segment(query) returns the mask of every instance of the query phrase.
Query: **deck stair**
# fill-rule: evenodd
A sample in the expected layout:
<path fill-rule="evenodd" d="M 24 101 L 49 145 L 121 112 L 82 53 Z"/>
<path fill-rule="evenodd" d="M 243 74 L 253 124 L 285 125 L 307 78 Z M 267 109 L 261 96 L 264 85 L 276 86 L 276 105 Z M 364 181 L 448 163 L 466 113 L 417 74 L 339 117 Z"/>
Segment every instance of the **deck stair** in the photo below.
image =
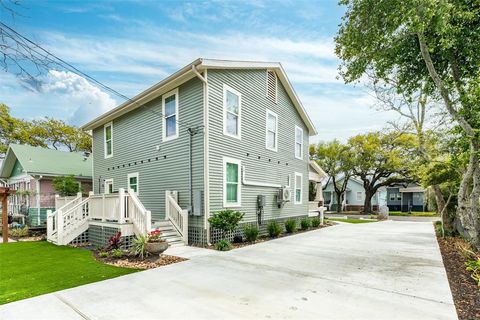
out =
<path fill-rule="evenodd" d="M 167 241 L 171 248 L 172 247 L 181 246 L 185 245 L 184 240 L 182 236 L 175 228 L 171 222 L 167 220 L 160 220 L 152 223 L 152 227 L 161 231 L 161 238 Z"/>

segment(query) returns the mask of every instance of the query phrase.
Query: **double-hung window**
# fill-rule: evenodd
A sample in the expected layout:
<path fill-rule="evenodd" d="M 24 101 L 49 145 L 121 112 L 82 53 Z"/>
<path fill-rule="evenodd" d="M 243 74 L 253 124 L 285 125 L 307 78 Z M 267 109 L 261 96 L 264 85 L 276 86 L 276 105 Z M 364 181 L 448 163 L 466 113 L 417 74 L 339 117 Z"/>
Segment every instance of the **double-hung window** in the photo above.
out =
<path fill-rule="evenodd" d="M 273 151 L 277 151 L 278 135 L 278 118 L 277 114 L 274 113 L 268 110 L 267 109 L 266 116 L 266 148 Z"/>
<path fill-rule="evenodd" d="M 112 122 L 109 123 L 104 125 L 104 157 L 107 158 L 112 157 L 113 153 L 113 127 Z"/>
<path fill-rule="evenodd" d="M 302 189 L 303 191 L 302 184 L 302 174 L 300 173 L 295 172 L 295 190 L 294 188 L 295 193 L 294 195 L 295 199 L 294 203 L 297 204 L 301 204 L 302 202 Z"/>
<path fill-rule="evenodd" d="M 224 189 L 223 193 L 224 201 L 224 207 L 236 207 L 240 206 L 241 202 L 241 162 L 240 160 L 224 157 L 223 161 L 224 179 Z"/>
<path fill-rule="evenodd" d="M 163 123 L 163 141 L 171 140 L 177 138 L 179 134 L 178 121 L 178 108 L 179 104 L 178 99 L 178 88 L 165 94 L 162 99 Z"/>
<path fill-rule="evenodd" d="M 132 189 L 135 194 L 138 194 L 139 192 L 139 176 L 138 172 L 134 173 L 127 174 L 128 190 Z"/>
<path fill-rule="evenodd" d="M 297 126 L 295 126 L 295 157 L 299 159 L 303 159 L 303 129 Z"/>
<path fill-rule="evenodd" d="M 224 84 L 223 89 L 223 97 L 224 119 L 224 134 L 233 137 L 240 139 L 241 137 L 241 94 L 234 89 Z"/>

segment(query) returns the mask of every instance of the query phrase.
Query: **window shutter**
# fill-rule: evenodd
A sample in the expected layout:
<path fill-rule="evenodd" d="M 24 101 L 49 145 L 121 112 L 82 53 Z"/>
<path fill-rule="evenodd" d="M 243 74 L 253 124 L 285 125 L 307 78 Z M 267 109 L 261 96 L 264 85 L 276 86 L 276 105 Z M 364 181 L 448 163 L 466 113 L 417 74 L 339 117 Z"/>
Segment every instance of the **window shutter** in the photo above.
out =
<path fill-rule="evenodd" d="M 275 71 L 268 70 L 267 73 L 267 97 L 274 102 L 277 102 L 277 77 Z"/>

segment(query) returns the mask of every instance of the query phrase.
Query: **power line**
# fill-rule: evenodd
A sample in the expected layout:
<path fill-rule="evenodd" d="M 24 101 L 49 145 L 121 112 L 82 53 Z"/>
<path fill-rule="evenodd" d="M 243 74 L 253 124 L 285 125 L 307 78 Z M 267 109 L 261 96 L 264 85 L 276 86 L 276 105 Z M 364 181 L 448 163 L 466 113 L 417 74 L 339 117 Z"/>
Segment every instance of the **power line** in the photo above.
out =
<path fill-rule="evenodd" d="M 64 68 L 71 72 L 89 80 L 98 86 L 109 92 L 114 94 L 140 107 L 146 107 L 145 105 L 141 105 L 137 102 L 127 96 L 104 84 L 98 80 L 91 76 L 83 72 L 71 64 L 67 62 L 31 40 L 19 33 L 15 30 L 2 22 L 0 22 L 0 28 L 14 41 L 26 50 L 32 51 L 51 62 Z M 178 120 L 178 115 L 176 115 L 176 122 L 180 125 L 185 125 L 190 128 L 193 127 L 204 127 L 201 125 L 193 126 L 187 122 Z M 160 117 L 165 118 L 164 114 L 148 108 L 145 109 Z M 28 44 L 32 45 L 40 50 L 46 54 L 43 54 L 28 45 Z M 5 30 L 5 28 L 12 32 L 15 36 L 14 36 Z M 17 40 L 16 36 L 24 41 Z M 52 60 L 52 58 L 57 60 L 58 61 Z M 27 43 L 23 42 L 26 41 Z"/>

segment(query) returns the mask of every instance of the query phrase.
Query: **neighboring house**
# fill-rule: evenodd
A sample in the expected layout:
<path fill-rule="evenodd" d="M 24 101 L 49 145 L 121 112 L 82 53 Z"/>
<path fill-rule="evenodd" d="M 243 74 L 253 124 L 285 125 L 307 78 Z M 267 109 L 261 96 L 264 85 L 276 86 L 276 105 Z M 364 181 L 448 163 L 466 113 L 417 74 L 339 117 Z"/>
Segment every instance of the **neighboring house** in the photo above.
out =
<path fill-rule="evenodd" d="M 309 136 L 316 134 L 316 130 L 279 63 L 198 59 L 172 75 L 123 104 L 84 125 L 83 129 L 93 132 L 93 155 L 94 195 L 82 202 L 89 203 L 88 222 L 75 230 L 69 230 L 69 236 L 59 241 L 52 229 L 50 241 L 61 244 L 70 241 L 83 230 L 87 230 L 90 243 L 106 238 L 118 230 L 128 239 L 154 227 L 160 228 L 170 243 L 209 243 L 217 241 L 220 233 L 210 228 L 208 220 L 212 213 L 229 208 L 246 213 L 241 224 L 259 223 L 262 230 L 269 220 L 282 220 L 292 217 L 299 219 L 308 215 L 309 158 L 308 154 Z M 119 210 L 108 212 L 100 208 L 109 198 Z M 58 213 L 54 213 L 54 219 L 58 219 Z"/>
<path fill-rule="evenodd" d="M 399 211 L 406 212 L 415 211 L 419 212 L 425 211 L 425 189 L 418 184 L 414 184 L 404 185 L 399 184 L 391 187 L 387 187 L 387 205 L 390 211 Z"/>
<path fill-rule="evenodd" d="M 347 183 L 347 187 L 346 192 L 342 194 L 341 201 L 342 210 L 347 211 L 362 211 L 363 209 L 365 197 L 365 193 L 362 181 L 356 178 L 352 177 Z M 324 196 L 324 202 L 328 210 L 337 211 L 337 196 L 335 192 L 332 179 L 330 179 L 323 192 Z M 378 193 L 373 196 L 372 201 L 373 210 L 375 211 L 378 210 Z M 344 179 L 340 178 L 337 182 L 337 184 L 342 184 Z"/>
<path fill-rule="evenodd" d="M 424 211 L 424 196 L 425 190 L 417 184 L 411 184 L 406 187 L 400 184 L 390 187 L 382 187 L 376 192 L 372 199 L 372 206 L 374 211 L 378 211 L 378 205 L 387 205 L 390 211 L 401 211 L 405 212 L 412 211 Z M 357 178 L 353 177 L 348 180 L 346 192 L 342 196 L 341 204 L 344 211 L 362 211 L 364 206 L 365 194 L 362 181 Z M 330 180 L 323 192 L 325 205 L 332 211 L 337 210 L 337 200 L 332 181 Z M 342 183 L 344 179 L 340 179 L 337 183 Z"/>
<path fill-rule="evenodd" d="M 10 197 L 8 201 L 8 213 L 15 216 L 26 216 L 28 225 L 32 227 L 45 227 L 46 221 L 46 212 L 50 209 L 55 209 L 55 192 L 53 186 L 53 178 L 68 175 L 74 175 L 83 190 L 87 193 L 91 190 L 92 164 L 91 158 L 85 156 L 84 153 L 76 152 L 68 152 L 24 145 L 11 144 L 8 149 L 4 160 L 0 168 L 0 180 L 3 181 L 3 185 L 17 190 L 16 194 Z"/>
<path fill-rule="evenodd" d="M 319 208 L 323 206 L 324 204 L 323 191 L 323 187 L 322 183 L 328 176 L 315 161 L 311 160 L 309 162 L 309 182 L 311 186 L 312 184 L 314 193 L 311 196 L 309 193 L 309 210 L 311 216 L 317 215 Z"/>

